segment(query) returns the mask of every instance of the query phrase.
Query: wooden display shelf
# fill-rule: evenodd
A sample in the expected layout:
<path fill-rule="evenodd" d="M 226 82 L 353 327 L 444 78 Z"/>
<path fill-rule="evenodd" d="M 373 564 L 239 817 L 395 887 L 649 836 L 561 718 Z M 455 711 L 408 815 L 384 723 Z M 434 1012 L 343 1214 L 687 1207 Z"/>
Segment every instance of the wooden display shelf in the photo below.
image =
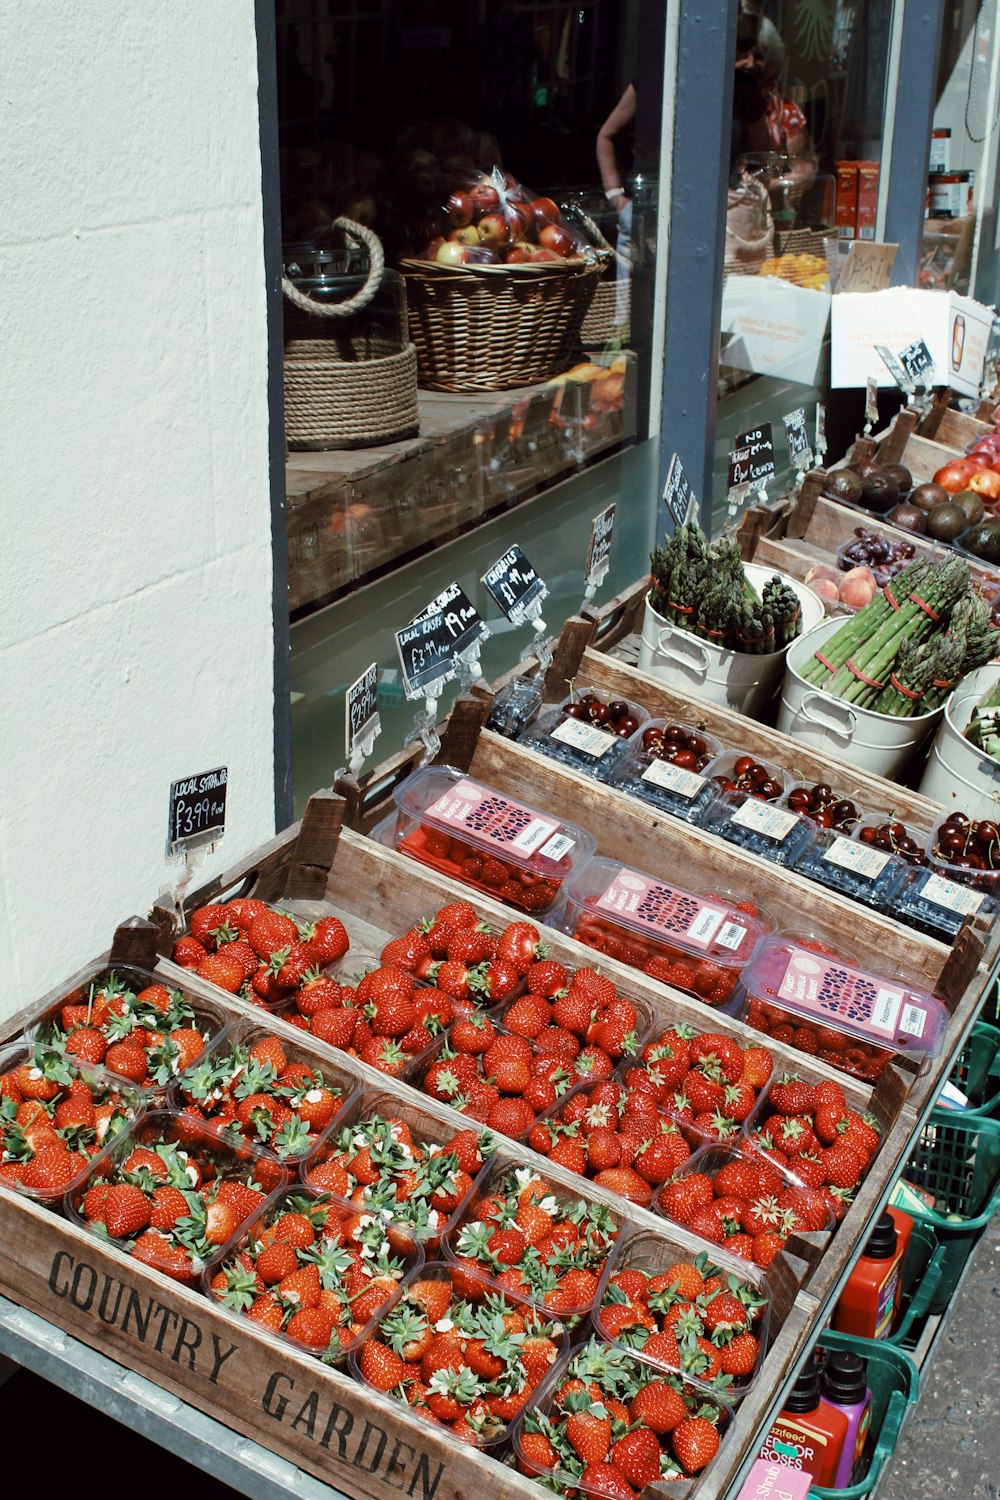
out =
<path fill-rule="evenodd" d="M 403 1493 L 418 1500 L 458 1500 L 478 1489 L 538 1500 L 539 1486 L 493 1458 L 485 1457 L 311 1358 L 277 1346 L 195 1294 L 18 1195 L 0 1193 L 0 1233 L 7 1248 L 0 1275 L 4 1294 L 307 1471 L 356 1495 L 381 1500 Z M 941 1079 L 987 983 L 999 938 L 982 925 L 966 928 L 952 953 L 913 936 L 951 1014 L 947 1049 L 919 1075 L 891 1064 L 873 1090 L 846 1078 L 845 1087 L 853 1103 L 870 1107 L 883 1125 L 883 1141 L 862 1189 L 833 1238 L 803 1235 L 770 1279 L 781 1310 L 760 1381 L 739 1406 L 729 1439 L 698 1488 L 699 1500 L 721 1500 L 772 1420 L 775 1400 L 822 1326 L 830 1299 L 910 1147 L 919 1122 L 915 1106 Z M 344 805 L 330 794 L 318 794 L 300 824 L 190 897 L 190 905 L 224 894 L 325 897 L 358 940 L 398 934 L 420 916 L 469 891 L 343 827 Z M 506 774 L 512 792 L 529 772 L 543 778 L 553 812 L 572 806 L 574 819 L 608 831 L 623 817 L 616 794 L 514 746 L 482 735 L 478 748 L 484 766 Z M 758 1034 L 612 960 L 601 961 L 615 985 L 646 1000 L 659 1020 L 709 1024 L 748 1043 Z M 686 1233 L 562 1170 L 520 1145 L 507 1152 L 571 1189 L 610 1204 L 630 1222 L 686 1244 Z M 120 927 L 112 949 L 117 959 L 147 960 L 155 947 L 169 953 L 176 914 L 158 908 L 151 923 L 136 918 Z M 592 951 L 552 929 L 548 934 L 553 957 L 575 967 L 590 963 Z M 819 1077 L 825 1066 L 769 1040 L 779 1068 Z M 642 830 L 637 812 L 623 840 L 661 840 L 667 832 L 647 809 Z M 229 1008 L 267 1021 L 278 1033 L 302 1039 L 288 1024 L 223 996 Z M 458 1118 L 399 1081 L 392 1088 L 430 1112 Z M 487 918 L 510 921 L 510 910 L 476 894 L 472 900 Z M 357 1076 L 384 1090 L 385 1076 L 351 1059 Z M 220 992 L 185 973 L 187 985 L 220 1000 Z M 168 959 L 159 960 L 165 977 L 179 974 Z M 9 1036 L 24 1022 L 23 1014 L 4 1026 Z"/>
<path fill-rule="evenodd" d="M 490 513 L 518 504 L 617 444 L 634 432 L 636 357 L 628 354 L 622 409 L 606 410 L 592 402 L 589 382 L 544 383 L 492 394 L 460 395 L 419 392 L 420 436 L 365 449 L 289 453 L 286 470 L 289 606 L 292 612 L 327 602 L 343 590 L 417 550 L 445 542 Z"/>

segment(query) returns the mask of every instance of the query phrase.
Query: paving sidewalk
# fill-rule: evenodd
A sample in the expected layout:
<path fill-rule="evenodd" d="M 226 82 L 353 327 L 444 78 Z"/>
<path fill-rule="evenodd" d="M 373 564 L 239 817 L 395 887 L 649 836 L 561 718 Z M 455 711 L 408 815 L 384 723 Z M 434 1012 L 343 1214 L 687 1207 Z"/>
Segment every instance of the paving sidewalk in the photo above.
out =
<path fill-rule="evenodd" d="M 958 1500 L 1000 1500 L 1000 1214 L 996 1214 L 977 1246 L 945 1328 L 922 1371 L 919 1399 L 877 1490 L 877 1500 L 942 1500 L 943 1495 Z"/>

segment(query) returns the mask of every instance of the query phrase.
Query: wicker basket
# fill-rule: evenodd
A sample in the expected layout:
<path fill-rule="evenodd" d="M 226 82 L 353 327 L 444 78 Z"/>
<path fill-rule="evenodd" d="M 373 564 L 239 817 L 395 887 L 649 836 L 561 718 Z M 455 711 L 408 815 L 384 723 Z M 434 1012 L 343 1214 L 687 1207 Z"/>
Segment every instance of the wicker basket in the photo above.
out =
<path fill-rule="evenodd" d="M 593 299 L 583 322 L 581 336 L 584 348 L 588 350 L 599 350 L 614 342 L 628 344 L 630 335 L 631 284 L 630 279 L 620 284 L 613 274 L 610 279 L 602 278 L 598 283 Z M 619 300 L 622 304 L 621 320 L 619 322 Z"/>
<path fill-rule="evenodd" d="M 417 354 L 412 342 L 401 350 L 395 343 L 366 340 L 363 349 L 350 336 L 345 322 L 370 302 L 380 284 L 384 268 L 384 257 L 379 239 L 365 226 L 340 218 L 333 223 L 362 245 L 368 253 L 369 269 L 365 283 L 354 296 L 340 303 L 317 303 L 285 276 L 281 285 L 287 300 L 284 349 L 284 394 L 286 441 L 290 450 L 322 450 L 367 447 L 418 435 L 419 427 L 417 399 Z"/>
<path fill-rule="evenodd" d="M 404 260 L 410 335 L 416 346 L 420 386 L 430 390 L 471 393 L 504 390 L 544 381 L 563 371 L 580 348 L 581 328 L 603 270 L 600 262 L 547 263 L 540 265 L 447 267 L 416 260 Z"/>

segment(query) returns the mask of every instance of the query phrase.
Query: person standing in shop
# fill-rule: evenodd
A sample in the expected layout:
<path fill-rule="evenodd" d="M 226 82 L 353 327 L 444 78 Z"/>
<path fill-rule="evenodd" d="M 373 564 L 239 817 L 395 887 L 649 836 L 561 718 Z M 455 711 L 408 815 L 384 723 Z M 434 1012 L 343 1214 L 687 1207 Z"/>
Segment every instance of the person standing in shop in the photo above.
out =
<path fill-rule="evenodd" d="M 624 324 L 628 315 L 628 292 L 632 255 L 632 225 L 633 203 L 623 184 L 623 178 L 629 174 L 622 171 L 619 162 L 619 149 L 622 140 L 627 140 L 629 159 L 632 154 L 632 129 L 635 119 L 637 99 L 635 83 L 630 82 L 616 105 L 599 129 L 596 144 L 596 156 L 605 197 L 618 214 L 616 247 L 617 279 L 616 320 Z"/>

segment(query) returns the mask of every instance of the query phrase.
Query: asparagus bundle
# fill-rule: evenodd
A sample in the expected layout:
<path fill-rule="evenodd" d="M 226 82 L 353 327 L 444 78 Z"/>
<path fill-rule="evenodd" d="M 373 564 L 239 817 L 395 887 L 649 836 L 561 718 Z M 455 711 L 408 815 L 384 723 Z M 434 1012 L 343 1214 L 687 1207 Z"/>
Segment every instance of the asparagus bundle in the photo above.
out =
<path fill-rule="evenodd" d="M 801 632 L 801 608 L 796 592 L 775 575 L 759 595 L 744 572 L 739 546 L 732 538 L 724 537 L 710 545 L 697 525 L 680 527 L 663 547 L 652 553 L 651 606 L 671 622 L 727 650 L 751 654 L 771 654 L 789 644 Z"/>
<path fill-rule="evenodd" d="M 984 754 L 1000 761 L 1000 683 L 984 696 L 976 707 L 965 734 L 970 743 Z"/>

